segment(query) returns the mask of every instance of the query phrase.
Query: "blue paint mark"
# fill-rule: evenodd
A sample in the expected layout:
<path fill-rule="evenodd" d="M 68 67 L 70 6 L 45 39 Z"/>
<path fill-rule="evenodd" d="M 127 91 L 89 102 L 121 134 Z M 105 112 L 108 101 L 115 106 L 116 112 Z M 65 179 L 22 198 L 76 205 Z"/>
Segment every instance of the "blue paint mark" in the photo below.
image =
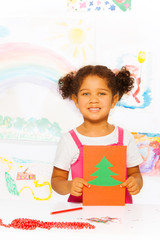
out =
<path fill-rule="evenodd" d="M 149 89 L 145 91 L 142 96 L 143 96 L 143 100 L 144 100 L 143 104 L 138 106 L 131 106 L 126 103 L 121 102 L 121 101 L 117 103 L 116 107 L 117 106 L 119 106 L 132 109 L 142 109 L 148 107 L 150 104 L 152 99 L 150 95 L 151 91 L 150 89 Z"/>
<path fill-rule="evenodd" d="M 92 0 L 89 4 L 89 6 L 93 6 L 93 2 Z"/>
<path fill-rule="evenodd" d="M 160 139 L 160 134 L 154 133 L 145 133 L 142 132 L 138 134 L 144 135 L 148 137 L 159 137 Z"/>
<path fill-rule="evenodd" d="M 47 160 L 43 161 L 31 160 L 18 158 L 16 157 L 12 157 L 13 161 L 20 164 L 26 164 L 24 163 L 28 164 L 26 163 L 30 164 L 30 163 L 34 164 L 32 163 L 37 164 L 41 164 L 39 163 L 44 164 L 53 164 L 50 162 L 45 161 Z"/>
<path fill-rule="evenodd" d="M 5 27 L 4 26 L 0 26 L 0 36 L 1 38 L 6 37 L 10 34 L 9 30 Z"/>
<path fill-rule="evenodd" d="M 13 161 L 17 163 L 32 163 L 32 160 L 22 159 L 16 157 L 12 157 Z"/>
<path fill-rule="evenodd" d="M 96 9 L 94 10 L 100 11 L 101 9 L 101 7 L 96 7 Z"/>
<path fill-rule="evenodd" d="M 115 11 L 115 6 L 114 5 L 110 5 L 110 8 L 108 8 L 112 11 Z"/>

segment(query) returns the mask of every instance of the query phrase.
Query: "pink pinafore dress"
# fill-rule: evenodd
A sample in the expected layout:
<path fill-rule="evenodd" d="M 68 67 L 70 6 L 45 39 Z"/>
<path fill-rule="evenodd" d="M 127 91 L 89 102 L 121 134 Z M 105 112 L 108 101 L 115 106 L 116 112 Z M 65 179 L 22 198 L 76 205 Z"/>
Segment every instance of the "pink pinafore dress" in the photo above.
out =
<path fill-rule="evenodd" d="M 83 178 L 83 145 L 81 143 L 74 130 L 72 130 L 68 133 L 70 133 L 77 146 L 79 150 L 79 154 L 78 158 L 75 163 L 74 162 L 71 166 L 71 171 L 72 179 L 77 178 L 75 177 Z M 119 127 L 118 128 L 118 142 L 115 144 L 111 144 L 111 146 L 116 145 L 123 146 L 123 129 Z M 68 202 L 82 202 L 82 196 L 78 197 L 71 195 L 70 195 L 68 199 Z M 129 193 L 126 187 L 125 194 L 125 203 L 132 203 L 132 197 Z M 126 179 L 127 177 L 127 168 L 126 170 Z"/>

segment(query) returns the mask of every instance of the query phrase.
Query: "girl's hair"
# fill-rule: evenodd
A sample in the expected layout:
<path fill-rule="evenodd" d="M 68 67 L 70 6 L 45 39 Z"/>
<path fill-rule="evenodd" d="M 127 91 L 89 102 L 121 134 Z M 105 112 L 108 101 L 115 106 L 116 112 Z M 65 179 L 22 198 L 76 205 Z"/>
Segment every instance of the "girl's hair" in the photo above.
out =
<path fill-rule="evenodd" d="M 81 68 L 76 72 L 71 72 L 63 77 L 59 79 L 58 85 L 61 96 L 65 99 L 67 98 L 72 99 L 73 94 L 77 96 L 82 83 L 85 78 L 89 76 L 97 76 L 105 80 L 106 80 L 107 85 L 112 92 L 113 96 L 117 94 L 118 94 L 120 100 L 124 94 L 129 92 L 133 87 L 134 83 L 134 79 L 131 76 L 130 72 L 124 67 L 121 68 L 116 74 L 111 70 L 105 66 L 99 65 L 91 66 L 93 65 L 88 65 Z"/>

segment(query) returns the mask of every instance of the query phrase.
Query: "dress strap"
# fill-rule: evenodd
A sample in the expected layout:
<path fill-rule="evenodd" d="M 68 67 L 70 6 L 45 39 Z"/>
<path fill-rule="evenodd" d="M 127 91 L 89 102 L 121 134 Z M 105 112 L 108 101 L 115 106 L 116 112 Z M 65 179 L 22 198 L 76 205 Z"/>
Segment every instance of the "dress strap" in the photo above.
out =
<path fill-rule="evenodd" d="M 73 139 L 78 147 L 78 148 L 82 146 L 82 144 L 76 134 L 74 130 L 73 129 L 68 132 L 71 134 L 71 135 Z"/>
<path fill-rule="evenodd" d="M 122 128 L 118 127 L 118 143 L 116 144 L 121 145 L 123 145 L 123 137 L 124 133 L 123 135 L 124 132 Z"/>

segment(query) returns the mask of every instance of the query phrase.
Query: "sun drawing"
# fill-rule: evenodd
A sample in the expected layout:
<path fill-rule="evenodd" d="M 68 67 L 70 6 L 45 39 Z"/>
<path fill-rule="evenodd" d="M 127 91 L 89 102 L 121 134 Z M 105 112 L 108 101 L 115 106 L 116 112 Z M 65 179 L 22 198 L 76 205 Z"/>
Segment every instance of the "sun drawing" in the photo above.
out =
<path fill-rule="evenodd" d="M 91 59 L 93 59 L 94 47 L 94 36 L 93 29 L 89 23 L 85 21 L 81 20 L 69 19 L 71 20 L 65 21 L 57 21 L 56 24 L 53 35 L 49 39 L 53 41 L 58 47 L 60 51 L 68 57 L 75 59 L 73 60 L 84 64 L 85 63 Z"/>

